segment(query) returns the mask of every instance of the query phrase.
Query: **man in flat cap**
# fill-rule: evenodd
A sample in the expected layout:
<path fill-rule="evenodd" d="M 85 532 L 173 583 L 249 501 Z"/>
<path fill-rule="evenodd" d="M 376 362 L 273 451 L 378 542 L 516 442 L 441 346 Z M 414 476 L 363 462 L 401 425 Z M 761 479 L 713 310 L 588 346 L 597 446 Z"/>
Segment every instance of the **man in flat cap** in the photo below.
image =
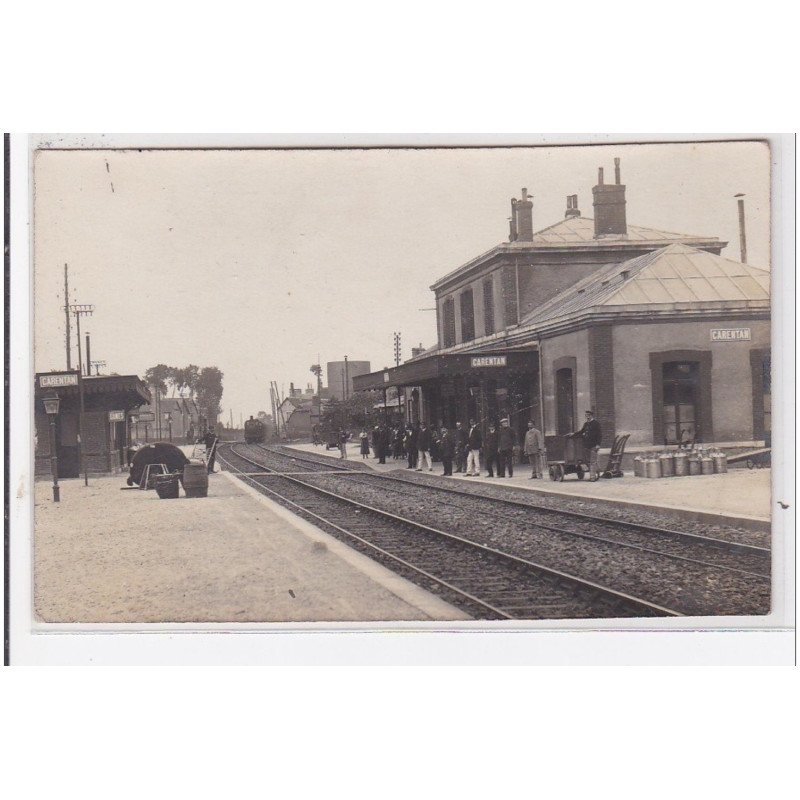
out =
<path fill-rule="evenodd" d="M 589 464 L 590 474 L 590 481 L 596 481 L 599 479 L 598 468 L 598 456 L 602 435 L 601 427 L 599 422 L 595 418 L 593 410 L 586 410 L 586 420 L 581 430 L 575 435 L 581 437 L 583 442 Z"/>

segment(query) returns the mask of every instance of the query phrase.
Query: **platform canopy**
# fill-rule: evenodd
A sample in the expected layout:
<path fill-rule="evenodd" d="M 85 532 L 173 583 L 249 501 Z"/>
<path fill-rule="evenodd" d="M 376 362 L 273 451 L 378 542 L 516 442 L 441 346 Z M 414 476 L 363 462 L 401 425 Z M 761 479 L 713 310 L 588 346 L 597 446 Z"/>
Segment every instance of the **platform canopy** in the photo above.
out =
<path fill-rule="evenodd" d="M 532 357 L 536 357 L 536 344 L 527 346 L 522 350 L 477 350 L 455 353 L 438 353 L 426 354 L 398 366 L 354 377 L 354 390 L 359 391 L 382 389 L 392 387 L 415 386 L 442 378 L 471 374 L 485 374 L 488 378 L 499 370 L 532 368 Z"/>

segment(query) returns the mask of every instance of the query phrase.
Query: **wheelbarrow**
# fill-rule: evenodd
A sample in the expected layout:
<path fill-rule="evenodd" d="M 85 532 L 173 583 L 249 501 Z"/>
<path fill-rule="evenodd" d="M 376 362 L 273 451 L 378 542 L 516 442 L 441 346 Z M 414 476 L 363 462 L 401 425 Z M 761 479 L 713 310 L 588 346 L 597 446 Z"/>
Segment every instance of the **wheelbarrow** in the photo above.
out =
<path fill-rule="evenodd" d="M 563 481 L 566 474 L 576 474 L 579 480 L 583 480 L 589 470 L 589 466 L 581 438 L 570 435 L 564 437 L 563 451 L 564 455 L 564 460 L 548 461 L 548 471 L 551 481 Z"/>

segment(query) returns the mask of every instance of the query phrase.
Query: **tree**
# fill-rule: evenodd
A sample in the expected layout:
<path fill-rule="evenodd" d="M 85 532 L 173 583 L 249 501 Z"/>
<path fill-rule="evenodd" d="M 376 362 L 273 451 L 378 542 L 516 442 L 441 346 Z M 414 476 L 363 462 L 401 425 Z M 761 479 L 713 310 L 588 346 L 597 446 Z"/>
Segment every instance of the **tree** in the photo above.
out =
<path fill-rule="evenodd" d="M 197 401 L 201 411 L 209 421 L 214 420 L 221 412 L 221 400 L 223 393 L 223 373 L 216 367 L 203 367 L 199 372 L 195 388 Z"/>
<path fill-rule="evenodd" d="M 160 364 L 147 369 L 145 373 L 145 382 L 152 387 L 161 395 L 167 394 L 167 382 L 172 380 L 173 369 L 164 364 Z"/>
<path fill-rule="evenodd" d="M 323 405 L 321 413 L 322 424 L 325 429 L 352 428 L 370 428 L 377 424 L 381 416 L 380 411 L 373 406 L 382 401 L 383 393 L 378 390 L 369 391 L 353 392 L 346 401 L 331 399 Z"/>

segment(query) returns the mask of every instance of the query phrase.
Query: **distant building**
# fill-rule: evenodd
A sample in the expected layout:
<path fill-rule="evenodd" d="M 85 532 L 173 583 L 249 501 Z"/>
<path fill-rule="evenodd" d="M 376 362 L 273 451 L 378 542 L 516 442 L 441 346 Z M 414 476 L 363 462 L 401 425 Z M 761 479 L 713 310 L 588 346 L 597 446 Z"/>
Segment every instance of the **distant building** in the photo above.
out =
<path fill-rule="evenodd" d="M 196 436 L 200 434 L 203 422 L 198 405 L 193 398 L 170 398 L 162 397 L 151 405 L 143 406 L 140 410 L 140 414 L 153 415 L 153 421 L 145 423 L 140 423 L 135 415 L 132 421 L 133 429 L 133 438 L 142 442 L 160 440 L 181 443 L 185 441 L 188 432 Z"/>
<path fill-rule="evenodd" d="M 131 418 L 140 413 L 140 408 L 151 400 L 151 394 L 145 383 L 137 375 L 111 375 L 83 377 L 84 409 L 81 437 L 83 444 L 83 459 L 86 470 L 91 473 L 114 473 L 127 465 L 126 449 L 131 441 Z M 59 478 L 78 478 L 80 465 L 79 455 L 80 403 L 76 371 L 71 372 L 37 373 L 35 377 L 35 473 L 37 477 L 51 475 L 50 420 L 45 412 L 44 399 L 56 396 L 60 399 L 59 413 L 55 418 L 55 441 Z"/>
<path fill-rule="evenodd" d="M 354 392 L 353 381 L 354 377 L 364 375 L 370 372 L 371 366 L 369 361 L 357 361 L 349 360 L 343 361 L 327 362 L 326 366 L 328 390 L 331 397 L 340 400 L 350 396 Z"/>
<path fill-rule="evenodd" d="M 278 417 L 281 428 L 282 436 L 289 439 L 309 439 L 312 434 L 312 427 L 317 418 L 314 414 L 314 398 L 286 397 L 279 407 L 278 412 Z"/>

